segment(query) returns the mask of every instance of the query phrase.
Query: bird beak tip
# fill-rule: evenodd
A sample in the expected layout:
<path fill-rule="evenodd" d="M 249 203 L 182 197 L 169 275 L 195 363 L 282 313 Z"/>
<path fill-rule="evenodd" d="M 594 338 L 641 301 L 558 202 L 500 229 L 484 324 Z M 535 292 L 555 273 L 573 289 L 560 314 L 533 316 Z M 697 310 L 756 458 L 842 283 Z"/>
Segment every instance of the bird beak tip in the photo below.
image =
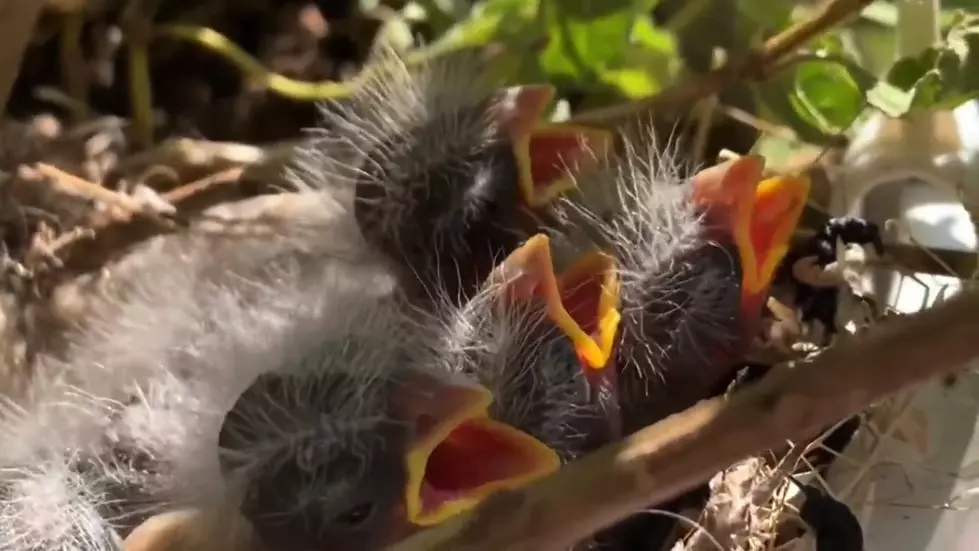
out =
<path fill-rule="evenodd" d="M 542 117 L 546 106 L 555 97 L 555 87 L 544 84 L 534 84 L 509 87 L 503 90 L 497 107 L 496 118 L 506 133 L 515 140 L 527 135 Z"/>
<path fill-rule="evenodd" d="M 765 163 L 764 158 L 752 155 L 747 155 L 706 168 L 700 171 L 691 178 L 694 192 L 694 199 L 697 203 L 709 205 L 735 205 L 743 201 L 749 200 L 753 195 L 756 184 L 762 179 Z"/>
<path fill-rule="evenodd" d="M 585 255 L 559 276 L 555 272 L 548 237 L 543 234 L 537 234 L 508 256 L 495 272 L 491 281 L 500 286 L 497 292 L 509 302 L 538 298 L 543 302 L 549 318 L 569 339 L 585 365 L 590 371 L 603 369 L 610 359 L 620 319 L 618 270 L 613 259 L 606 254 L 596 251 Z"/>
<path fill-rule="evenodd" d="M 610 359 L 621 316 L 619 312 L 619 285 L 618 272 L 614 260 L 607 255 L 596 251 L 581 258 L 558 278 L 558 292 L 562 308 L 557 312 L 562 319 L 555 320 L 560 328 L 568 335 L 587 367 L 593 370 L 603 369 Z"/>
<path fill-rule="evenodd" d="M 810 183 L 808 177 L 797 175 L 782 175 L 763 180 L 756 187 L 753 194 L 751 208 L 743 210 L 745 219 L 741 225 L 742 240 L 750 244 L 748 248 L 753 249 L 753 268 L 746 272 L 745 289 L 746 293 L 763 294 L 770 284 L 776 270 L 788 250 L 793 234 L 797 227 L 809 195 Z"/>

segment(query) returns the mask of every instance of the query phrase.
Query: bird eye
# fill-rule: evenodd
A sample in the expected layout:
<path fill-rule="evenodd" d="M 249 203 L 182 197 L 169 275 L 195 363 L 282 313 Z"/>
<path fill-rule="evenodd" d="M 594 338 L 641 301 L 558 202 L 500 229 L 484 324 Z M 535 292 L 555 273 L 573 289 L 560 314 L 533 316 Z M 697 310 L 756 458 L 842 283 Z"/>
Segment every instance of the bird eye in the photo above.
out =
<path fill-rule="evenodd" d="M 371 516 L 374 510 L 374 504 L 370 502 L 364 502 L 353 507 L 340 514 L 337 518 L 337 522 L 353 527 L 357 527 L 365 523 Z"/>

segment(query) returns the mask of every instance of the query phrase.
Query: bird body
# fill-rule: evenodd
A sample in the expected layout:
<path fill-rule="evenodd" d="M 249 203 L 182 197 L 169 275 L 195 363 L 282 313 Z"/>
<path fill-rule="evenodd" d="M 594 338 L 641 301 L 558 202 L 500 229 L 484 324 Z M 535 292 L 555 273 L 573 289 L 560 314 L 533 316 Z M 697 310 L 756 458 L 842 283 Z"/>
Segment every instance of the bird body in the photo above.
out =
<path fill-rule="evenodd" d="M 681 179 L 656 153 L 628 150 L 604 160 L 608 134 L 538 120 L 554 90 L 540 85 L 495 89 L 469 59 L 441 61 L 414 71 L 385 53 L 350 100 L 324 108 L 325 127 L 300 148 L 293 178 L 302 191 L 241 205 L 249 223 L 209 215 L 184 234 L 165 236 L 146 246 L 126 278 L 73 336 L 62 358 L 43 358 L 25 398 L 6 407 L 0 425 L 11 445 L 0 450 L 0 550 L 112 551 L 149 516 L 185 509 L 202 510 L 216 541 L 249 524 L 255 540 L 279 551 L 371 551 L 472 507 L 494 491 L 526 484 L 610 440 L 693 404 L 733 367 L 753 332 L 772 274 L 800 212 L 807 185 L 797 178 L 761 181 L 762 162 L 752 156 Z M 575 179 L 597 181 L 614 194 L 620 208 L 607 220 L 573 199 Z M 564 246 L 581 253 L 569 268 L 556 271 L 551 251 Z M 564 221 L 559 228 L 543 228 L 537 213 Z"/>
<path fill-rule="evenodd" d="M 497 372 L 452 355 L 446 347 L 443 318 L 417 311 L 399 296 L 397 284 L 380 259 L 345 242 L 333 249 L 302 233 L 289 235 L 291 225 L 270 235 L 236 236 L 233 251 L 219 263 L 208 256 L 224 238 L 190 234 L 169 236 L 152 248 L 138 269 L 142 279 L 119 289 L 120 300 L 101 306 L 70 346 L 65 360 L 44 359 L 26 399 L 3 415 L 4 440 L 21 444 L 0 451 L 2 549 L 110 550 L 113 542 L 151 515 L 185 507 L 244 515 L 262 538 L 288 549 L 375 549 L 411 531 L 470 507 L 494 490 L 519 485 L 556 469 L 560 458 L 526 431 L 556 437 L 574 408 L 574 371 L 562 377 L 536 377 L 531 361 L 507 370 L 497 361 Z M 62 494 L 78 491 L 40 515 L 37 510 L 47 484 Z M 331 233 L 349 230 L 352 217 L 339 216 L 317 228 Z M 541 397 L 534 407 L 512 389 L 514 384 Z M 174 249 L 184 252 L 183 262 L 174 262 Z M 431 498 L 440 483 L 448 494 Z M 34 514 L 38 524 L 23 523 Z"/>
<path fill-rule="evenodd" d="M 112 283 L 112 299 L 94 306 L 60 358 L 42 357 L 25 397 L 7 406 L 0 421 L 7 445 L 0 453 L 0 550 L 100 551 L 120 548 L 120 540 L 150 516 L 188 508 L 205 512 L 217 541 L 245 520 L 259 541 L 285 551 L 328 548 L 343 551 L 372 550 L 474 505 L 491 492 L 528 483 L 581 453 L 588 431 L 578 424 L 594 417 L 577 363 L 546 360 L 573 351 L 535 303 L 500 309 L 500 286 L 483 284 L 500 260 L 518 248 L 524 217 L 536 202 L 532 177 L 564 178 L 555 163 L 561 152 L 584 150 L 581 139 L 562 142 L 560 128 L 535 121 L 551 91 L 534 86 L 498 91 L 481 85 L 477 67 L 437 65 L 412 75 L 395 58 L 384 58 L 378 74 L 346 104 L 325 112 L 330 131 L 311 137 L 293 172 L 302 192 L 254 200 L 240 207 L 248 223 L 209 215 L 185 233 L 160 237 L 133 256 L 128 277 Z M 533 138 L 536 127 L 547 128 L 553 163 L 541 163 Z"/>
<path fill-rule="evenodd" d="M 707 168 L 684 180 L 666 158 L 654 149 L 644 153 L 629 147 L 609 160 L 601 170 L 578 173 L 584 187 L 608 189 L 611 215 L 599 216 L 572 194 L 553 206 L 568 240 L 588 243 L 578 250 L 598 250 L 614 259 L 616 275 L 612 299 L 618 314 L 613 360 L 599 366 L 605 377 L 614 377 L 624 430 L 629 433 L 710 396 L 710 389 L 733 371 L 755 334 L 769 286 L 799 218 L 809 184 L 797 176 L 762 180 L 763 162 L 754 156 Z"/>

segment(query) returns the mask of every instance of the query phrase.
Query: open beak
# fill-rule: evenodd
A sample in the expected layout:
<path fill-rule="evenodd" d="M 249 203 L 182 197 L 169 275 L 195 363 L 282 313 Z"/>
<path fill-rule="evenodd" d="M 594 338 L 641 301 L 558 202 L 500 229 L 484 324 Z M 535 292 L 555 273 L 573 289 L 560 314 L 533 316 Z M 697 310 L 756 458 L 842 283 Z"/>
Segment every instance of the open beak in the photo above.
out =
<path fill-rule="evenodd" d="M 488 409 L 493 400 L 491 393 L 483 387 L 464 380 L 448 381 L 420 375 L 409 384 L 412 389 L 403 403 L 412 413 L 417 425 L 416 437 L 405 457 L 407 477 L 405 492 L 406 520 L 417 526 L 432 526 L 471 508 L 496 491 L 520 487 L 556 471 L 561 462 L 553 450 L 531 436 L 513 427 L 490 419 Z M 420 388 L 428 388 L 427 392 L 416 392 Z"/>
<path fill-rule="evenodd" d="M 506 89 L 498 112 L 502 125 L 512 142 L 519 172 L 518 184 L 526 204 L 532 208 L 541 207 L 574 186 L 570 171 L 587 169 L 596 165 L 606 154 L 612 145 L 612 134 L 606 131 L 582 126 L 541 121 L 542 113 L 555 94 L 554 88 L 547 85 L 524 85 Z"/>
<path fill-rule="evenodd" d="M 607 365 L 611 356 L 620 318 L 618 307 L 619 284 L 614 262 L 609 256 L 596 251 L 585 256 L 559 277 L 555 274 L 551 255 L 549 238 L 543 234 L 537 234 L 512 253 L 497 269 L 492 277 L 505 284 L 510 292 L 509 300 L 543 299 L 548 316 L 571 341 L 584 365 L 592 370 L 601 370 Z"/>
<path fill-rule="evenodd" d="M 786 254 L 808 197 L 810 186 L 809 180 L 803 176 L 785 175 L 762 180 L 764 159 L 754 156 L 746 156 L 701 171 L 693 178 L 695 199 L 705 206 L 710 216 L 718 214 L 717 222 L 730 233 L 739 251 L 743 274 L 743 294 L 745 304 L 752 308 L 756 305 L 760 308 L 779 264 Z"/>

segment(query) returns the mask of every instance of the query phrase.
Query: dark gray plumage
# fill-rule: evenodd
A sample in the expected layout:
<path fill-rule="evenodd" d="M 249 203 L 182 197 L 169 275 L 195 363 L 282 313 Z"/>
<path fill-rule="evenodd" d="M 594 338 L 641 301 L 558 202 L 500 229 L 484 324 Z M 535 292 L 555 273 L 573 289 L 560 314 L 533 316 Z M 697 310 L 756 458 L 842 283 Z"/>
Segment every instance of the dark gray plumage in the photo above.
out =
<path fill-rule="evenodd" d="M 400 196 L 395 167 L 422 170 L 441 161 L 441 144 L 455 144 L 442 161 L 463 163 L 463 177 L 482 179 L 480 152 L 495 166 L 496 127 L 479 117 L 440 121 L 442 143 L 425 139 L 389 157 L 395 139 L 455 108 L 476 108 L 492 97 L 470 67 L 436 65 L 414 73 L 390 58 L 381 75 L 328 120 L 327 130 L 302 149 L 294 177 L 304 192 L 263 198 L 220 209 L 227 221 L 215 221 L 212 212 L 184 234 L 157 238 L 114 269 L 119 281 L 109 282 L 111 300 L 93 308 L 61 358 L 43 358 L 26 395 L 1 416 L 5 445 L 0 452 L 0 548 L 15 551 L 101 551 L 117 548 L 119 539 L 148 516 L 181 507 L 209 511 L 219 538 L 222 516 L 245 515 L 265 542 L 283 551 L 314 549 L 372 550 L 403 534 L 397 507 L 403 500 L 403 448 L 418 438 L 419 404 L 442 404 L 438 393 L 462 385 L 481 385 L 495 394 L 492 415 L 554 446 L 565 460 L 580 453 L 578 420 L 591 417 L 577 371 L 564 360 L 560 336 L 549 332 L 541 314 L 496 311 L 492 287 L 477 292 L 478 274 L 457 274 L 458 267 L 478 264 L 465 255 L 505 239 L 502 251 L 520 242 L 508 227 L 488 241 L 465 241 L 474 236 L 412 231 L 409 216 L 419 213 L 409 197 Z M 382 190 L 395 195 L 386 206 L 404 205 L 404 213 L 367 222 L 353 211 L 357 190 Z M 399 259 L 395 253 L 423 251 L 428 238 L 451 239 L 462 249 L 434 249 L 456 255 L 451 261 L 431 257 Z M 427 296 L 429 308 L 416 309 L 418 294 Z M 472 300 L 460 300 L 462 288 L 471 289 Z M 419 377 L 437 384 L 416 387 Z M 479 260 L 479 274 L 493 266 Z M 500 209 L 514 205 L 504 196 Z"/>

